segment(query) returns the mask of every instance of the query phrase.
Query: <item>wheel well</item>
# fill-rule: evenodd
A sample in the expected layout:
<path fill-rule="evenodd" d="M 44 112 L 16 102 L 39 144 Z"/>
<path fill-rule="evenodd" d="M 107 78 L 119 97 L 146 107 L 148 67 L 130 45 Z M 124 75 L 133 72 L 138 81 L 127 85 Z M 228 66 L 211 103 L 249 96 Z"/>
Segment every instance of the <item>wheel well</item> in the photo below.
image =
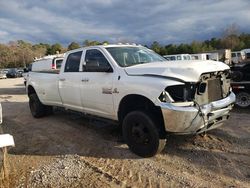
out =
<path fill-rule="evenodd" d="M 36 93 L 35 89 L 31 86 L 29 84 L 28 89 L 28 96 L 29 96 L 34 93 Z"/>
<path fill-rule="evenodd" d="M 152 101 L 145 97 L 140 95 L 136 95 L 132 94 L 134 95 L 128 95 L 123 98 L 120 103 L 118 111 L 118 118 L 121 126 L 123 121 L 123 120 L 128 113 L 132 111 L 139 110 L 143 111 L 150 115 L 153 119 L 154 120 L 159 131 L 159 134 L 161 138 L 165 138 L 166 134 L 164 124 L 162 112 L 160 107 L 154 105 L 154 104 Z"/>

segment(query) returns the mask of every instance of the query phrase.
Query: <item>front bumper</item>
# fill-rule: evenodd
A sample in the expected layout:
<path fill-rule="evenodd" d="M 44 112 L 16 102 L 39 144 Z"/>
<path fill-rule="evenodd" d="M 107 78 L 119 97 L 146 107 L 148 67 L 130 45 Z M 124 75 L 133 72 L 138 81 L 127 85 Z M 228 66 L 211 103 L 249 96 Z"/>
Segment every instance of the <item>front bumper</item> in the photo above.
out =
<path fill-rule="evenodd" d="M 229 96 L 223 99 L 216 101 L 210 103 L 205 105 L 200 106 L 200 108 L 197 106 L 182 106 L 178 105 L 178 106 L 173 103 L 161 103 L 161 108 L 164 120 L 165 128 L 166 131 L 169 132 L 181 134 L 192 134 L 199 133 L 216 128 L 222 125 L 223 121 L 227 120 L 229 117 L 229 113 L 232 108 L 235 101 L 235 95 L 232 91 Z"/>

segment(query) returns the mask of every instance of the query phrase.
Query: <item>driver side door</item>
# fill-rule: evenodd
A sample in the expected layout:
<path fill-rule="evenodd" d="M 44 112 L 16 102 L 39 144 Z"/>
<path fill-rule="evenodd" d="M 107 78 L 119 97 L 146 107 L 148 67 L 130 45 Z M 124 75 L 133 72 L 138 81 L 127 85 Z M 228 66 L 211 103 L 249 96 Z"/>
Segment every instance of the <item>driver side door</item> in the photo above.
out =
<path fill-rule="evenodd" d="M 113 79 L 115 74 L 111 65 L 103 53 L 98 49 L 88 49 L 86 51 L 83 63 L 82 81 L 81 88 L 82 103 L 84 111 L 88 113 L 104 117 L 111 117 L 114 115 L 113 96 Z"/>

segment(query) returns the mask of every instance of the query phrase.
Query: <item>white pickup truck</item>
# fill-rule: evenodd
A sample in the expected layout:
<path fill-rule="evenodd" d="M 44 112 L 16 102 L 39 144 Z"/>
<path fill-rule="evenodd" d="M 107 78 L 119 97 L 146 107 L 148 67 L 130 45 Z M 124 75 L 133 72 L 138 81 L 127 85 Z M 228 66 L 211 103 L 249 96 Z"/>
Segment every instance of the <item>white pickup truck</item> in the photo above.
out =
<path fill-rule="evenodd" d="M 167 134 L 198 134 L 217 127 L 229 118 L 229 113 L 235 101 L 235 96 L 230 87 L 230 76 L 229 67 L 223 63 L 212 61 L 183 61 L 169 62 L 151 50 L 141 46 L 131 45 L 105 45 L 99 46 L 85 47 L 67 52 L 63 61 L 60 72 L 31 72 L 27 82 L 27 91 L 31 113 L 36 119 L 51 113 L 53 106 L 57 106 L 118 121 L 122 128 L 124 138 L 130 149 L 139 156 L 148 157 L 152 156 L 163 149 L 166 141 L 165 139 Z"/>

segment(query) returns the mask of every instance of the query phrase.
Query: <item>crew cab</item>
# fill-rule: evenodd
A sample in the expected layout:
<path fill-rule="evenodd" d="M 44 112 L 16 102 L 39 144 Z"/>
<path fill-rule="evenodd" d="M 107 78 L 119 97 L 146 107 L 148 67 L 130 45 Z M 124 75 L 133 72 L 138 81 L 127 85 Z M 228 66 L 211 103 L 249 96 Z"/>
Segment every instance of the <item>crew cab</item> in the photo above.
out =
<path fill-rule="evenodd" d="M 198 134 L 217 127 L 221 125 L 229 117 L 229 113 L 235 101 L 235 96 L 230 87 L 230 68 L 225 64 L 221 62 L 209 61 L 179 61 L 178 63 L 167 61 L 162 57 L 151 50 L 141 46 L 133 45 L 102 45 L 82 48 L 70 51 L 66 53 L 61 67 L 60 72 L 54 71 L 49 71 L 30 72 L 27 82 L 27 93 L 29 97 L 29 104 L 32 115 L 36 118 L 46 116 L 52 112 L 53 106 L 57 106 L 117 121 L 122 128 L 124 138 L 131 151 L 142 157 L 149 157 L 153 156 L 164 148 L 166 141 L 166 135 L 171 134 Z"/>

